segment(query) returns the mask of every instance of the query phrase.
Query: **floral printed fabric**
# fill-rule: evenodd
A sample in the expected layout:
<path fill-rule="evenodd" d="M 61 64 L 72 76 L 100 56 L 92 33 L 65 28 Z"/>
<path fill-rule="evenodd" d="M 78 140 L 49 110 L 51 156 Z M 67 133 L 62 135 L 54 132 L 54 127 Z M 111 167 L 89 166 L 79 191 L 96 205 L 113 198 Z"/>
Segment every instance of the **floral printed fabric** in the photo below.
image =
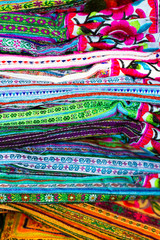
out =
<path fill-rule="evenodd" d="M 135 3 L 129 4 L 117 9 L 108 10 L 104 10 L 98 13 L 94 12 L 89 15 L 85 14 L 78 13 L 68 14 L 67 19 L 67 24 L 69 27 L 69 35 L 71 38 L 80 35 L 86 35 L 87 37 L 80 37 L 79 50 L 86 51 L 97 49 L 116 49 L 114 48 L 124 49 L 124 50 L 128 48 L 143 51 L 150 51 L 149 49 L 152 48 L 151 52 L 159 48 L 158 18 L 157 8 L 158 10 L 157 2 L 151 5 L 151 2 L 142 1 L 140 0 Z M 158 33 L 157 35 L 151 35 Z M 154 42 L 154 44 L 151 43 Z"/>

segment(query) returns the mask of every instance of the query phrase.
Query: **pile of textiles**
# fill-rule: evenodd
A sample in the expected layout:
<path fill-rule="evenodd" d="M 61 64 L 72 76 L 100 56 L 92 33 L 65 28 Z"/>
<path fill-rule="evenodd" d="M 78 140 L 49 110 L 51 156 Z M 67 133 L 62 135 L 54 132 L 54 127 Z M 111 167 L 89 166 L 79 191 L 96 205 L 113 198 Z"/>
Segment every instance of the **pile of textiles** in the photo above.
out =
<path fill-rule="evenodd" d="M 140 0 L 127 2 L 121 7 L 117 0 L 117 7 L 103 9 L 98 12 L 94 11 L 87 11 L 90 2 L 81 0 L 17 1 L 17 4 L 11 0 L 0 2 L 0 204 L 0 212 L 1 240 L 33 240 L 66 239 L 70 240 L 133 239 L 137 240 L 160 239 L 160 96 L 160 61 L 159 0 Z"/>

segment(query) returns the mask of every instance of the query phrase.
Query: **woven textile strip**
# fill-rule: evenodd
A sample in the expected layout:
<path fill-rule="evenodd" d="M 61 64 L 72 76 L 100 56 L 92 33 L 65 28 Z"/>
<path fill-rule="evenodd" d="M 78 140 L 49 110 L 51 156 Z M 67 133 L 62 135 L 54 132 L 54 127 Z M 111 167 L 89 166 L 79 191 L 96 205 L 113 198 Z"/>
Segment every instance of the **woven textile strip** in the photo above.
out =
<path fill-rule="evenodd" d="M 37 58 L 24 56 L 10 55 L 0 55 L 1 60 L 0 61 L 0 70 L 21 70 L 26 69 L 35 70 L 40 69 L 38 70 L 45 69 L 65 69 L 73 67 L 82 67 L 87 65 L 94 64 L 106 61 L 110 59 L 116 59 L 118 54 L 119 59 L 126 60 L 137 60 L 147 62 L 153 61 L 153 63 L 158 64 L 159 62 L 159 55 L 157 52 L 149 53 L 140 52 L 132 51 L 124 51 L 118 50 L 120 51 L 97 51 L 89 53 L 78 54 L 74 55 L 64 55 L 60 57 L 58 56 L 36 57 Z M 13 56 L 14 60 L 10 57 Z M 4 74 L 8 75 L 7 72 Z M 129 66 L 129 62 L 125 62 L 128 63 Z M 9 75 L 12 76 L 12 74 Z"/>
<path fill-rule="evenodd" d="M 140 210 L 131 208 L 132 214 L 136 217 L 129 215 L 129 211 L 126 205 L 119 205 L 113 202 L 113 204 L 105 203 L 104 207 L 103 205 L 94 206 L 90 204 L 74 204 L 44 205 L 22 204 L 8 204 L 18 210 L 28 215 L 35 220 L 46 224 L 51 227 L 55 227 L 56 229 L 68 234 L 78 239 L 122 239 L 123 236 L 127 239 L 134 238 L 141 240 L 156 239 L 160 234 L 158 222 L 159 222 L 159 217 L 156 213 L 155 215 L 150 209 L 150 213 L 145 212 Z M 152 217 L 153 222 L 150 222 Z"/>
<path fill-rule="evenodd" d="M 32 1 L 34 0 L 27 1 L 29 0 L 21 1 L 16 1 L 10 0 L 8 1 L 1 1 L 0 4 L 0 12 L 8 12 L 24 10 L 36 9 L 41 8 L 54 7 L 59 9 L 61 8 L 73 7 L 77 5 L 84 4 L 84 1 L 79 0 L 75 1 L 71 0 L 59 1 L 54 0 L 50 1 Z"/>

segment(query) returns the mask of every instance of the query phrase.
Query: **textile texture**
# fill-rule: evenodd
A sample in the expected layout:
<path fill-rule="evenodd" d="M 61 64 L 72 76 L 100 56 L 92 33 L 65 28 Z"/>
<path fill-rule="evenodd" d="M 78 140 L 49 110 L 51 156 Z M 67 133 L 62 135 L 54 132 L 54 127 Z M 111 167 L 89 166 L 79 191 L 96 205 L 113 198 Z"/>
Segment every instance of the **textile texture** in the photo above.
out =
<path fill-rule="evenodd" d="M 160 239 L 160 190 L 160 62 L 159 1 L 155 0 L 120 1 L 110 0 L 102 1 L 64 0 L 43 1 L 12 0 L 0 2 L 0 229 L 0 240 L 48 240 L 53 239 L 66 240 L 99 240 L 104 239 L 153 240 Z"/>
<path fill-rule="evenodd" d="M 78 204 L 52 204 L 46 205 L 20 204 L 9 204 L 14 208 L 19 211 L 19 213 L 12 212 L 7 214 L 5 219 L 4 230 L 1 236 L 1 239 L 14 239 L 13 236 L 17 239 L 37 239 L 38 236 L 43 236 L 42 239 L 49 239 L 52 234 L 52 239 L 56 239 L 56 235 L 58 235 L 58 239 L 79 239 L 131 239 L 159 239 L 160 232 L 159 229 L 160 220 L 159 213 L 159 203 L 153 200 L 153 201 L 146 200 L 144 201 L 121 202 L 103 203 L 97 203 L 96 205 L 84 203 Z M 34 221 L 24 215 L 21 212 L 23 212 L 35 220 Z M 32 237 L 29 237 L 29 229 L 32 229 Z M 61 231 L 63 234 L 59 235 Z"/>

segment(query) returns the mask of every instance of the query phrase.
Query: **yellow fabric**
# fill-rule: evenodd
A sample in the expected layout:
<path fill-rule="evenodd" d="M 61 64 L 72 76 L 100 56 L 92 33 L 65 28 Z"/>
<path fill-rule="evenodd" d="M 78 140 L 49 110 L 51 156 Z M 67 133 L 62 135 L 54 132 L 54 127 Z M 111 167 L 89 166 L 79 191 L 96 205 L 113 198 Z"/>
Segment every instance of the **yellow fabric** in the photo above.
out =
<path fill-rule="evenodd" d="M 0 240 L 5 240 L 9 239 L 10 240 L 14 239 L 19 240 L 52 240 L 50 239 L 57 240 L 75 240 L 75 238 L 74 238 L 62 233 L 54 228 L 35 221 L 30 218 L 24 214 L 11 211 L 13 212 L 7 212 L 6 216 L 3 229 Z"/>

